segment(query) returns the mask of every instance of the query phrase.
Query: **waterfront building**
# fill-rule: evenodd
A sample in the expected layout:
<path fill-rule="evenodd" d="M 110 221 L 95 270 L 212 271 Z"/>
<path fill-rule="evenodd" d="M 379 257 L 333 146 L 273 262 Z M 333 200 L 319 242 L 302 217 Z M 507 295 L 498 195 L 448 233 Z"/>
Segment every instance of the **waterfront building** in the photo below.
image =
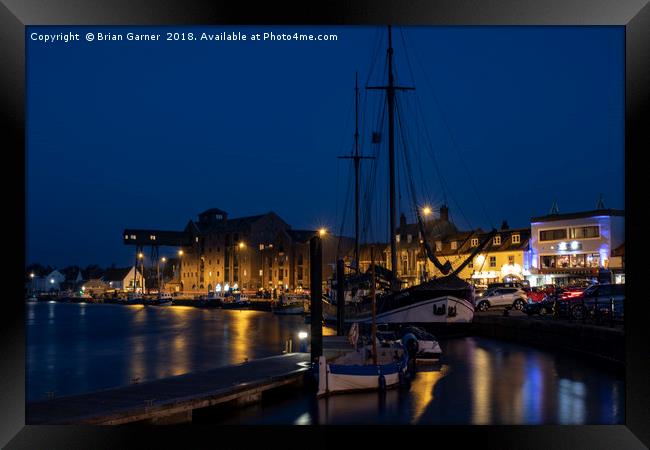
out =
<path fill-rule="evenodd" d="M 599 208 L 595 210 L 560 214 L 555 205 L 550 214 L 531 218 L 531 274 L 529 278 L 531 285 L 554 284 L 565 285 L 580 281 L 595 281 L 606 282 L 617 281 L 612 276 L 612 270 L 616 270 L 619 282 L 624 281 L 623 264 L 625 219 L 623 210 Z"/>
<path fill-rule="evenodd" d="M 173 246 L 178 248 L 178 281 L 167 282 L 165 287 L 193 293 L 219 292 L 235 288 L 250 292 L 264 290 L 278 293 L 284 291 L 299 291 L 308 289 L 310 268 L 309 239 L 317 234 L 321 235 L 323 251 L 322 274 L 324 282 L 330 277 L 335 267 L 337 255 L 348 250 L 354 243 L 348 238 L 340 238 L 324 231 L 320 233 L 315 230 L 295 230 L 274 212 L 230 219 L 227 212 L 217 208 L 211 208 L 198 214 L 198 220 L 189 220 L 183 231 L 142 230 L 124 229 L 124 244 L 136 246 L 136 255 L 142 255 L 142 262 L 155 263 L 155 256 L 149 259 L 143 253 L 144 246 L 152 246 L 152 255 L 158 255 L 158 246 Z"/>
<path fill-rule="evenodd" d="M 65 281 L 65 276 L 59 271 L 55 269 L 46 274 L 36 274 L 36 276 L 32 277 L 30 283 L 32 292 L 55 292 L 60 291 Z"/>
<path fill-rule="evenodd" d="M 143 292 L 146 287 L 146 283 L 141 271 L 134 266 L 123 268 L 111 268 L 106 270 L 101 280 L 106 286 L 106 290 L 113 291 L 119 291 L 126 292 L 134 290 L 134 284 L 136 292 Z M 97 289 L 100 286 L 96 286 Z"/>
<path fill-rule="evenodd" d="M 505 281 L 523 281 L 530 268 L 530 252 L 529 248 L 530 228 L 519 228 L 511 229 L 504 220 L 501 228 L 484 250 L 475 256 L 458 274 L 460 278 L 480 287 L 485 287 L 489 283 Z M 486 237 L 488 233 L 479 228 L 469 231 L 459 231 L 449 217 L 449 208 L 444 204 L 440 209 L 438 218 L 433 213 L 423 218 L 427 242 L 434 251 L 441 263 L 450 262 L 453 268 L 457 268 L 461 262 L 465 260 Z M 443 275 L 426 256 L 423 238 L 417 223 L 407 223 L 405 215 L 401 214 L 396 242 L 398 254 L 398 277 L 404 282 L 406 287 L 418 284 L 426 280 Z M 390 269 L 390 246 L 386 244 L 375 244 L 375 263 Z M 360 267 L 363 272 L 370 266 L 370 245 L 362 245 L 360 252 Z M 348 261 L 353 257 L 348 253 Z"/>

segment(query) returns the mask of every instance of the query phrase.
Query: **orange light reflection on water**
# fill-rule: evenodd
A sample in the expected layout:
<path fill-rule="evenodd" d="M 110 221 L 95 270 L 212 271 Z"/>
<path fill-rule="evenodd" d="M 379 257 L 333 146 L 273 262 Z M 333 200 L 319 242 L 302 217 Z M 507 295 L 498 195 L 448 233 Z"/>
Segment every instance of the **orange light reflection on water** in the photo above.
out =
<path fill-rule="evenodd" d="M 439 370 L 417 372 L 417 382 L 412 385 L 412 393 L 414 405 L 414 413 L 412 423 L 417 423 L 429 404 L 433 401 L 435 395 L 433 395 L 436 383 L 445 376 L 446 376 L 449 370 L 449 366 L 443 364 Z"/>

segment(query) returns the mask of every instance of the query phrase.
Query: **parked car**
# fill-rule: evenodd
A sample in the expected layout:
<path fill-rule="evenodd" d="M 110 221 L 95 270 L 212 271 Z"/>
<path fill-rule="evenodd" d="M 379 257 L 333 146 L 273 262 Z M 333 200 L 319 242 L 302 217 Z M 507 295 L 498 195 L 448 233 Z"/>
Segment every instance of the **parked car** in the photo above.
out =
<path fill-rule="evenodd" d="M 516 288 L 497 288 L 488 290 L 485 295 L 481 297 L 477 304 L 477 311 L 487 311 L 490 307 L 507 306 L 511 306 L 515 309 L 522 310 L 527 301 L 527 294 L 522 289 Z"/>
<path fill-rule="evenodd" d="M 548 292 L 542 287 L 532 287 L 530 291 L 529 293 L 528 291 L 528 298 L 533 302 L 539 302 L 543 300 L 548 294 Z"/>
<path fill-rule="evenodd" d="M 556 290 L 556 296 L 557 294 L 561 300 L 567 300 L 581 296 L 585 289 L 585 287 L 579 286 L 569 286 Z"/>
<path fill-rule="evenodd" d="M 527 292 L 530 288 L 529 282 L 525 281 L 526 282 L 505 282 L 489 283 L 487 287 L 488 290 L 499 288 L 518 288 L 523 290 Z"/>
<path fill-rule="evenodd" d="M 573 319 L 581 319 L 597 306 L 600 313 L 605 315 L 611 313 L 611 305 L 610 301 L 613 300 L 614 312 L 615 317 L 622 317 L 624 312 L 625 285 L 619 284 L 595 284 L 587 288 L 577 296 L 569 298 L 571 305 L 570 309 Z"/>
<path fill-rule="evenodd" d="M 536 302 L 531 301 L 525 305 L 522 311 L 530 316 L 538 314 L 541 315 L 549 315 L 553 314 L 553 308 L 556 307 L 558 317 L 568 317 L 569 307 L 569 302 L 565 300 L 562 300 L 553 296 L 545 296 L 543 300 Z"/>

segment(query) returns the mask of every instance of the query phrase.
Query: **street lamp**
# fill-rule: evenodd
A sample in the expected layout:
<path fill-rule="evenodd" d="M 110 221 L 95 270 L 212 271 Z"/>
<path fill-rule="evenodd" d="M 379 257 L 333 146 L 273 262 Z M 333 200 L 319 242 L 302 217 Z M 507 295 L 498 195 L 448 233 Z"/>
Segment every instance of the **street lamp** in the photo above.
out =
<path fill-rule="evenodd" d="M 326 235 L 327 233 L 327 229 L 325 228 L 320 228 L 318 231 L 319 236 L 322 237 Z"/>
<path fill-rule="evenodd" d="M 140 259 L 141 271 L 141 276 L 142 280 L 141 291 L 143 295 L 144 293 L 144 255 L 141 251 L 139 254 L 138 252 L 138 259 Z M 137 267 L 136 269 L 136 278 L 137 276 Z M 135 285 L 134 287 L 134 292 L 135 290 Z"/>
<path fill-rule="evenodd" d="M 179 251 L 178 249 L 179 263 L 179 274 L 178 272 L 179 278 L 179 283 L 180 283 L 182 279 L 181 275 L 182 265 L 182 257 L 184 253 L 182 249 L 180 249 Z"/>
<path fill-rule="evenodd" d="M 432 210 L 429 206 L 425 206 L 422 210 L 423 215 L 426 216 L 430 216 L 432 214 Z"/>
<path fill-rule="evenodd" d="M 166 261 L 166 257 L 162 257 L 161 260 L 163 264 L 163 269 L 162 276 L 161 278 L 160 268 L 160 264 L 158 264 L 158 288 L 161 293 L 164 288 L 164 265 Z"/>

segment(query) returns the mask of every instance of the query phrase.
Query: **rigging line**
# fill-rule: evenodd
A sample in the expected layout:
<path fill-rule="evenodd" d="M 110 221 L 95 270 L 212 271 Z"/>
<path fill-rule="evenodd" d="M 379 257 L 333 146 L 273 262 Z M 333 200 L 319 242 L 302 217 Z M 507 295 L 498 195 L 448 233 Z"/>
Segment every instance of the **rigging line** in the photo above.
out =
<path fill-rule="evenodd" d="M 431 155 L 434 162 L 434 166 L 436 169 L 443 193 L 444 202 L 447 203 L 447 193 L 446 184 L 442 175 L 437 159 L 433 150 L 432 140 L 431 140 L 426 123 L 424 120 L 425 115 L 424 114 L 418 97 L 416 97 L 415 102 L 419 108 L 422 115 L 423 122 L 423 126 L 427 140 L 431 149 Z M 404 52 L 409 70 L 410 73 L 413 80 L 415 79 L 414 72 L 408 52 L 405 50 Z M 406 41 L 406 37 L 405 39 L 404 34 L 401 29 L 400 34 L 404 48 L 407 49 Z M 414 86 L 415 82 L 413 81 Z"/>
<path fill-rule="evenodd" d="M 479 194 L 473 179 L 470 173 L 459 146 L 442 110 L 440 103 L 435 93 L 432 83 L 422 65 L 421 58 L 417 58 L 427 84 L 431 90 L 435 103 L 440 113 L 443 123 L 449 134 L 452 144 L 456 151 L 469 179 L 474 192 L 477 197 L 485 215 L 485 216 L 493 229 L 494 227 L 493 223 L 486 209 L 482 199 Z M 416 48 L 415 52 L 419 54 L 417 48 Z"/>
<path fill-rule="evenodd" d="M 339 216 L 339 198 L 340 194 L 339 187 L 340 189 L 339 182 L 339 161 L 337 158 L 337 182 L 335 194 L 336 194 L 335 205 L 335 223 L 340 223 L 338 222 Z M 350 123 L 350 118 L 352 107 L 355 102 L 349 102 L 348 105 L 347 111 L 343 125 L 340 129 L 348 131 L 346 125 Z M 346 140 L 347 132 L 342 132 L 340 138 L 340 145 L 336 148 L 342 149 Z M 337 254 L 338 252 L 338 246 L 337 248 Z"/>
<path fill-rule="evenodd" d="M 374 151 L 373 155 L 375 159 L 371 160 L 371 169 L 372 169 L 370 181 L 369 183 L 364 191 L 365 213 L 366 222 L 364 225 L 374 236 L 374 230 L 372 216 L 372 211 L 377 209 L 372 209 L 373 195 L 375 192 L 377 173 L 380 162 L 379 155 L 380 154 L 381 140 L 374 147 Z M 378 115 L 378 120 L 375 129 L 379 129 L 379 124 L 383 123 L 386 110 L 386 102 L 381 102 L 382 109 L 380 115 Z M 380 104 L 377 100 L 377 107 Z"/>
<path fill-rule="evenodd" d="M 366 85 L 368 85 L 374 69 L 376 62 L 379 58 L 377 56 L 380 50 L 382 41 L 381 37 L 383 33 L 381 32 L 383 27 L 377 27 L 375 32 L 375 36 L 373 40 L 374 41 L 374 45 L 373 49 L 371 53 L 371 58 L 370 67 L 366 81 Z"/>
<path fill-rule="evenodd" d="M 349 196 L 351 189 L 351 177 L 348 176 L 348 182 L 345 200 L 345 203 L 343 211 L 343 216 L 339 233 L 339 237 L 337 245 L 337 257 L 340 256 L 341 249 L 341 245 L 346 218 L 347 214 Z"/>

